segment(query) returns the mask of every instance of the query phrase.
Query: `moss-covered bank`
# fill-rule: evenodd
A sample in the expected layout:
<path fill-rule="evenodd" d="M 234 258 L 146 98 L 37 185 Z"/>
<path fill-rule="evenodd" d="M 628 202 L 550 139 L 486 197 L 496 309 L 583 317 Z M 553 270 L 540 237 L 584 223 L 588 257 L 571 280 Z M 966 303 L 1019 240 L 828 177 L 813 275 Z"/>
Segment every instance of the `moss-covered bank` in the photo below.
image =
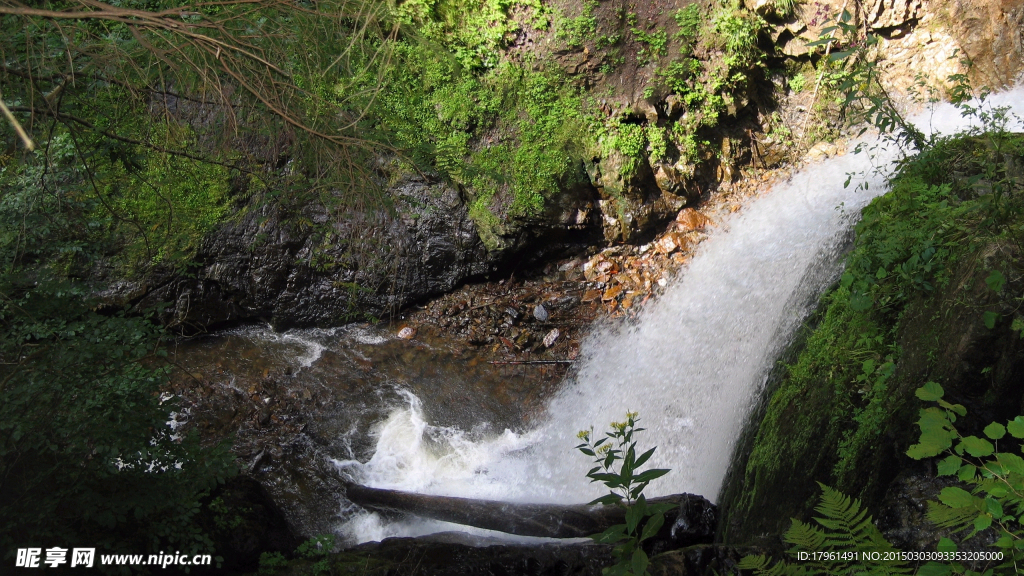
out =
<path fill-rule="evenodd" d="M 719 537 L 729 543 L 742 543 L 777 538 L 794 518 L 808 519 L 819 494 L 818 481 L 858 497 L 875 513 L 883 507 L 891 483 L 900 473 L 933 475 L 930 464 L 913 462 L 903 454 L 918 438 L 915 424 L 920 406 L 913 391 L 928 381 L 940 382 L 952 399 L 967 406 L 969 417 L 962 425 L 973 434 L 978 425 L 1020 413 L 1024 362 L 1021 304 L 1023 291 L 1021 242 L 1024 238 L 1024 136 L 1000 132 L 946 139 L 902 165 L 891 182 L 892 190 L 866 207 L 841 282 L 823 297 L 814 329 L 801 343 L 794 361 L 781 367 L 781 377 L 769 392 L 762 420 L 755 426 L 747 453 L 739 454 L 720 506 L 723 514 Z"/>

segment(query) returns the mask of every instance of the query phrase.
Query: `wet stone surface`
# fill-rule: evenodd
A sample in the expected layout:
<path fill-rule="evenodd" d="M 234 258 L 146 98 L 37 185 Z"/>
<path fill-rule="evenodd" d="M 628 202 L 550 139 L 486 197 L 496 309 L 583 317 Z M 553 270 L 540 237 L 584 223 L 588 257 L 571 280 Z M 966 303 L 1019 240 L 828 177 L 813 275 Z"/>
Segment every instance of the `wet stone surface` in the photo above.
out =
<path fill-rule="evenodd" d="M 331 531 L 344 504 L 339 492 L 333 460 L 369 460 L 375 449 L 374 425 L 386 420 L 391 411 L 408 406 L 412 394 L 421 401 L 424 417 L 435 427 L 459 429 L 473 435 L 523 429 L 564 376 L 565 366 L 520 367 L 491 364 L 475 349 L 436 340 L 426 331 L 407 341 L 394 335 L 391 327 L 356 325 L 330 330 L 304 330 L 276 333 L 260 326 L 179 342 L 171 357 L 182 370 L 174 377 L 173 392 L 181 396 L 184 420 L 210 442 L 229 438 L 245 472 L 260 481 L 282 508 L 290 523 L 304 536 Z"/>
<path fill-rule="evenodd" d="M 464 286 L 408 311 L 390 324 L 354 324 L 338 328 L 273 331 L 269 326 L 255 326 L 182 340 L 175 345 L 171 356 L 178 368 L 170 391 L 181 397 L 182 419 L 208 442 L 229 441 L 245 473 L 262 483 L 296 532 L 304 537 L 334 531 L 347 504 L 339 489 L 335 461 L 368 461 L 376 449 L 375 429 L 397 409 L 408 407 L 414 396 L 434 431 L 457 430 L 471 440 L 508 429 L 517 432 L 527 431 L 570 370 L 593 321 L 628 321 L 686 265 L 695 249 L 722 220 L 788 172 L 766 172 L 722 188 L 699 209 L 685 208 L 650 243 L 599 248 L 503 279 Z"/>

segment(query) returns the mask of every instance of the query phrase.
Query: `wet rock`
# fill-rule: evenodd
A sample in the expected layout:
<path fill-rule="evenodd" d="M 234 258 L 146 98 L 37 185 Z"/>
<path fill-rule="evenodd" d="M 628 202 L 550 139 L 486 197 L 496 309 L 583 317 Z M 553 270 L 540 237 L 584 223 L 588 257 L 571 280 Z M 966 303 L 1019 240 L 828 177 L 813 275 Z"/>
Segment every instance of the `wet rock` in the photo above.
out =
<path fill-rule="evenodd" d="M 618 241 L 627 242 L 633 241 L 639 235 L 649 231 L 671 218 L 686 203 L 687 199 L 666 190 L 673 187 L 668 172 L 664 172 L 662 184 L 667 188 L 661 188 L 646 158 L 628 158 L 616 150 L 612 150 L 600 159 L 600 180 L 596 183 L 602 199 L 598 203 L 601 209 L 605 240 L 610 243 Z"/>
<path fill-rule="evenodd" d="M 405 326 L 398 331 L 397 336 L 402 339 L 409 340 L 415 338 L 416 334 L 416 329 L 409 326 Z"/>
<path fill-rule="evenodd" d="M 677 233 L 671 233 L 663 236 L 655 242 L 655 246 L 659 253 L 664 254 L 670 254 L 678 249 L 685 246 L 686 240 L 682 236 Z"/>
<path fill-rule="evenodd" d="M 684 181 L 684 176 L 677 170 L 675 166 L 662 163 L 659 163 L 654 173 L 655 181 L 658 187 L 663 193 L 678 194 L 683 191 Z M 686 199 L 681 196 L 680 201 L 686 204 Z"/>
<path fill-rule="evenodd" d="M 749 554 L 766 554 L 765 550 L 753 547 L 737 547 L 703 544 L 665 552 L 652 557 L 649 572 L 652 576 L 703 576 L 709 574 L 740 574 L 736 567 L 741 558 Z"/>
<path fill-rule="evenodd" d="M 494 539 L 471 537 L 457 533 L 444 533 L 418 538 L 390 538 L 378 543 L 369 543 L 332 555 L 331 560 L 340 568 L 351 565 L 360 574 L 415 574 L 419 576 L 478 576 L 482 575 L 525 576 L 549 575 L 554 576 L 601 576 L 603 568 L 612 563 L 611 546 L 587 543 L 566 545 L 552 544 L 531 545 L 510 543 Z"/>
<path fill-rule="evenodd" d="M 417 177 L 407 177 L 387 191 L 395 203 L 393 212 L 383 209 L 351 214 L 339 219 L 314 202 L 294 214 L 275 204 L 246 210 L 205 239 L 194 260 L 200 264 L 183 276 L 167 270 L 149 279 L 145 296 L 137 297 L 138 290 L 126 288 L 108 296 L 109 303 L 136 301 L 143 309 L 165 301 L 173 304 L 163 312 L 162 321 L 185 331 L 199 331 L 208 326 L 262 318 L 278 328 L 310 325 L 333 326 L 348 322 L 358 315 L 367 314 L 379 317 L 426 296 L 448 292 L 466 277 L 490 272 L 500 257 L 486 250 L 457 190 L 446 184 Z M 322 223 L 319 230 L 302 225 L 302 221 Z M 352 255 L 372 253 L 377 257 L 366 261 Z M 331 232 L 326 239 L 322 234 L 324 228 Z"/>

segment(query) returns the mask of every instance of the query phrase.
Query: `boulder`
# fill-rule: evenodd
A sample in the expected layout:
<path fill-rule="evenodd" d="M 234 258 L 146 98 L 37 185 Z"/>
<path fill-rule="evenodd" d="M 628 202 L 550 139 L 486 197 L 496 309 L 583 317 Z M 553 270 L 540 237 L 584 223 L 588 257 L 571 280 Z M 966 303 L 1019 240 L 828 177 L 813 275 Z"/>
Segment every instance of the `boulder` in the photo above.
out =
<path fill-rule="evenodd" d="M 387 195 L 395 201 L 390 210 L 384 208 L 348 213 L 343 218 L 326 210 L 320 203 L 308 203 L 294 214 L 279 205 L 248 206 L 206 238 L 194 259 L 196 265 L 185 271 L 161 270 L 138 282 L 121 282 L 102 296 L 108 305 L 119 306 L 132 302 L 142 308 L 171 303 L 161 314 L 161 321 L 188 333 L 237 322 L 263 320 L 280 329 L 295 326 L 334 326 L 369 316 L 381 317 L 422 298 L 450 291 L 469 277 L 489 273 L 501 262 L 501 255 L 487 251 L 457 189 L 447 184 L 412 175 L 392 186 Z"/>

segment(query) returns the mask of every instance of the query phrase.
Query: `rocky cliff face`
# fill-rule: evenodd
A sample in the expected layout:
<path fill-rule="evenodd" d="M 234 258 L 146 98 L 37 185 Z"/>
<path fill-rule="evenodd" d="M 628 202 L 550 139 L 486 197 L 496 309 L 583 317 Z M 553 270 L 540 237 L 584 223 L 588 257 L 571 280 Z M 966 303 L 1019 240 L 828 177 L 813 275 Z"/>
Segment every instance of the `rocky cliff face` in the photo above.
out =
<path fill-rule="evenodd" d="M 615 0 L 593 7 L 594 37 L 571 42 L 555 31 L 525 33 L 506 49 L 511 60 L 539 59 L 561 68 L 568 80 L 601 97 L 595 106 L 621 137 L 643 135 L 639 150 L 608 145 L 579 160 L 579 177 L 548 198 L 541 213 L 516 217 L 511 195 L 496 194 L 489 202 L 484 219 L 470 209 L 475 190 L 417 176 L 403 176 L 385 192 L 392 208 L 338 217 L 313 204 L 288 212 L 279 206 L 253 206 L 241 211 L 208 238 L 185 274 L 162 272 L 138 282 L 122 282 L 107 294 L 111 302 L 150 305 L 170 301 L 162 320 L 189 332 L 238 321 L 266 320 L 275 326 L 335 325 L 359 318 L 380 317 L 514 262 L 538 259 L 571 246 L 645 242 L 683 207 L 700 202 L 711 191 L 746 174 L 797 158 L 819 138 L 815 123 L 831 124 L 813 75 L 803 92 L 759 67 L 731 71 L 748 77 L 727 91 L 717 125 L 696 130 L 700 151 L 689 154 L 681 126 L 692 125 L 702 113 L 665 80 L 681 54 L 690 54 L 704 72 L 688 81 L 711 82 L 731 57 L 724 35 L 687 40 L 677 16 L 690 2 L 664 0 L 637 7 Z M 746 8 L 766 24 L 758 37 L 764 61 L 774 67 L 806 68 L 822 57 L 807 47 L 844 10 L 853 13 L 855 22 L 882 38 L 879 55 L 889 83 L 898 90 L 912 86 L 919 73 L 941 90 L 950 74 L 966 71 L 958 55 L 970 57 L 975 85 L 1001 86 L 1012 82 L 1021 72 L 1024 59 L 1024 0 L 995 0 L 967 3 L 960 0 L 874 0 L 865 4 L 826 0 L 800 4 L 786 15 L 770 0 L 746 0 Z M 667 32 L 663 49 L 655 45 L 657 34 Z"/>
<path fill-rule="evenodd" d="M 307 205 L 297 213 L 288 213 L 279 206 L 246 207 L 208 238 L 194 259 L 200 264 L 184 274 L 163 273 L 142 283 L 120 283 L 107 297 L 135 301 L 143 307 L 171 301 L 162 318 L 168 324 L 188 332 L 239 321 L 264 320 L 279 328 L 314 325 L 338 325 L 366 315 L 381 317 L 416 300 L 451 290 L 467 278 L 489 273 L 499 260 L 486 252 L 457 190 L 446 184 L 412 176 L 388 190 L 394 202 L 393 210 L 380 209 L 331 222 L 332 215 L 318 205 Z"/>
<path fill-rule="evenodd" d="M 1020 252 L 1014 231 L 1020 212 L 1011 208 L 987 221 L 982 216 L 1000 201 L 1016 207 L 1021 200 L 1021 138 L 1015 135 L 1016 144 L 990 153 L 986 144 L 1000 139 L 962 138 L 933 148 L 903 173 L 890 194 L 875 200 L 871 207 L 888 206 L 882 217 L 868 209 L 847 269 L 848 281 L 863 273 L 856 265 L 869 250 L 887 251 L 896 243 L 914 253 L 909 259 L 931 256 L 913 247 L 906 231 L 927 225 L 926 207 L 904 212 L 898 208 L 911 182 L 921 188 L 946 186 L 955 191 L 948 201 L 964 209 L 939 219 L 951 228 L 930 237 L 945 253 L 931 262 L 935 271 L 919 274 L 902 256 L 894 256 L 900 271 L 926 283 L 899 293 L 888 288 L 908 285 L 872 268 L 877 284 L 869 299 L 854 305 L 857 281 L 843 283 L 823 299 L 823 309 L 805 340 L 795 345 L 800 351 L 780 365 L 778 381 L 769 388 L 762 413 L 754 420 L 747 445 L 740 449 L 718 504 L 722 512 L 720 537 L 733 544 L 760 541 L 778 546 L 791 518 L 809 520 L 820 495 L 819 482 L 860 499 L 893 544 L 905 550 L 933 550 L 944 531 L 925 519 L 926 501 L 936 499 L 940 490 L 957 480 L 935 475 L 935 460 L 911 460 L 906 450 L 921 437 L 917 421 L 924 404 L 914 393 L 928 381 L 942 385 L 948 401 L 966 406 L 967 414 L 955 423 L 963 436 L 978 434 L 991 421 L 1006 422 L 1024 411 L 1021 383 L 1024 379 L 1024 348 L 1017 305 L 1024 291 Z M 986 185 L 1003 186 L 1001 200 L 994 200 Z M 989 543 L 981 538 L 966 545 L 982 549 Z M 959 239 L 949 244 L 942 240 L 951 229 Z M 972 173 L 980 187 L 963 186 Z"/>

